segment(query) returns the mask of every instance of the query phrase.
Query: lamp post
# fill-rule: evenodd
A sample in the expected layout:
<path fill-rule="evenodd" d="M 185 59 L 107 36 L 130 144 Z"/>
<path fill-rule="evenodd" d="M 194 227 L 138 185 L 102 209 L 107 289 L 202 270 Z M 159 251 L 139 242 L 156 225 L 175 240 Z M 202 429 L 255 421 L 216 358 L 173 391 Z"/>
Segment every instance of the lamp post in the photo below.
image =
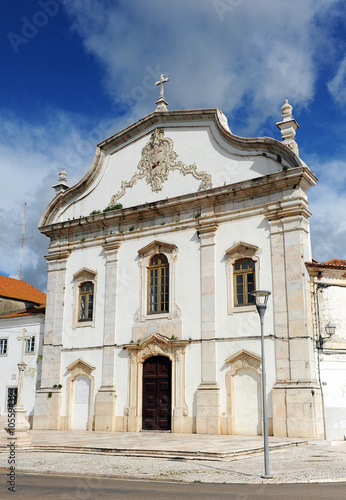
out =
<path fill-rule="evenodd" d="M 250 293 L 255 297 L 256 303 L 256 308 L 260 318 L 261 330 L 261 347 L 262 369 L 262 405 L 263 423 L 264 445 L 264 454 L 265 474 L 260 477 L 267 479 L 271 479 L 269 463 L 269 454 L 268 431 L 267 411 L 266 388 L 265 354 L 264 345 L 264 317 L 267 306 L 268 299 L 271 292 L 264 290 L 257 290 Z"/>

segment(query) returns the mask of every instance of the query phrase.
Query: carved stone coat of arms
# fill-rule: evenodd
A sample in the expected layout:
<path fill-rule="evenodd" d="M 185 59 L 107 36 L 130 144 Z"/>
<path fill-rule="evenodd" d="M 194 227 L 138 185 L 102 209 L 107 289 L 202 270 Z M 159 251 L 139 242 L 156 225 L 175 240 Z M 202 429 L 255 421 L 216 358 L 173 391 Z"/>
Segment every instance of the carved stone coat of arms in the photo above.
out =
<path fill-rule="evenodd" d="M 173 148 L 174 146 L 171 138 L 165 137 L 164 130 L 156 128 L 151 135 L 150 139 L 147 144 L 142 148 L 141 159 L 137 167 L 138 170 L 129 181 L 122 181 L 120 191 L 112 197 L 109 207 L 115 205 L 118 201 L 125 193 L 127 189 L 132 187 L 139 179 L 145 179 L 153 191 L 157 192 L 162 190 L 164 182 L 168 179 L 170 171 L 178 170 L 184 175 L 190 174 L 201 182 L 198 190 L 212 188 L 212 182 L 211 175 L 204 171 L 198 172 L 196 164 L 186 165 L 179 161 L 175 160 L 179 157 Z"/>

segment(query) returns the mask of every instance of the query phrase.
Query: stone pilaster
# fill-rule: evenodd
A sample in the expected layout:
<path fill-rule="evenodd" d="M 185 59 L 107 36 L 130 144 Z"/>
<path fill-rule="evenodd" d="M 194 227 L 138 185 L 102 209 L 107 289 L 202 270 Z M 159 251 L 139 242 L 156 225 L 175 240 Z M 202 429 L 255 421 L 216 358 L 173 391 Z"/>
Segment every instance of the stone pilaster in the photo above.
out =
<path fill-rule="evenodd" d="M 115 376 L 115 354 L 116 332 L 116 309 L 117 287 L 118 261 L 118 253 L 120 245 L 115 237 L 107 240 L 103 246 L 105 251 L 106 259 L 105 285 L 104 322 L 103 351 L 102 376 L 102 384 L 96 395 L 95 416 L 95 431 L 107 430 L 116 431 L 116 417 L 115 413 L 116 401 Z"/>
<path fill-rule="evenodd" d="M 201 350 L 201 383 L 197 390 L 197 405 L 196 428 L 196 433 L 220 434 L 220 389 L 217 383 L 217 365 L 216 344 L 215 340 L 216 334 L 216 298 L 215 291 L 216 287 L 215 278 L 215 265 L 216 233 L 217 225 L 211 226 L 203 226 L 199 229 L 200 247 L 201 279 L 201 337 L 202 341 Z"/>
<path fill-rule="evenodd" d="M 283 208 L 280 212 L 272 213 L 268 218 L 270 222 L 272 259 L 274 316 L 276 340 L 276 374 L 277 380 L 273 390 L 273 431 L 275 436 L 304 437 L 318 438 L 323 434 L 323 422 L 321 392 L 318 382 L 314 357 L 311 300 L 308 276 L 304 262 L 311 259 L 308 217 L 311 215 L 306 208 L 306 203 L 301 200 L 290 200 L 290 210 Z"/>
<path fill-rule="evenodd" d="M 64 303 L 67 263 L 69 255 L 68 251 L 60 253 L 53 253 L 46 256 L 48 263 L 47 300 L 46 304 L 45 329 L 43 344 L 42 372 L 41 387 L 36 391 L 35 400 L 35 412 L 33 422 L 33 429 L 42 429 L 55 430 L 61 428 L 61 390 L 52 387 L 61 383 L 61 350 L 63 338 Z"/>

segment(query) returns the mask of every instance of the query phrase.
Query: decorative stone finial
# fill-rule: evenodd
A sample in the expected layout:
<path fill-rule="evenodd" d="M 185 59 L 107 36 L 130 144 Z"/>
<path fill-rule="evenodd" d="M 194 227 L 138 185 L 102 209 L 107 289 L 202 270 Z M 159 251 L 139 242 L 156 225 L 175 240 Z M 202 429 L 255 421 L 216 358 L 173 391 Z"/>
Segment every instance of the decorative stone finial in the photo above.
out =
<path fill-rule="evenodd" d="M 292 149 L 293 152 L 299 157 L 299 151 L 298 146 L 295 140 L 296 129 L 300 128 L 296 121 L 293 117 L 292 113 L 293 107 L 289 104 L 287 98 L 284 104 L 281 109 L 282 113 L 282 121 L 276 123 L 281 132 L 283 138 L 282 142 Z"/>
<path fill-rule="evenodd" d="M 52 186 L 55 190 L 56 195 L 57 195 L 64 191 L 69 187 L 66 182 L 67 178 L 67 174 L 65 168 L 64 170 L 64 166 L 59 173 L 58 184 Z"/>
<path fill-rule="evenodd" d="M 164 98 L 164 83 L 168 82 L 169 80 L 170 79 L 163 74 L 160 75 L 160 80 L 155 83 L 156 85 L 160 85 L 160 96 L 158 100 L 159 101 L 156 101 L 157 106 L 155 110 L 155 112 L 157 111 L 161 112 L 162 111 L 167 111 L 167 106 L 168 104 Z"/>
<path fill-rule="evenodd" d="M 59 182 L 66 182 L 67 178 L 67 174 L 65 168 L 64 170 L 64 166 L 61 171 L 59 173 Z"/>

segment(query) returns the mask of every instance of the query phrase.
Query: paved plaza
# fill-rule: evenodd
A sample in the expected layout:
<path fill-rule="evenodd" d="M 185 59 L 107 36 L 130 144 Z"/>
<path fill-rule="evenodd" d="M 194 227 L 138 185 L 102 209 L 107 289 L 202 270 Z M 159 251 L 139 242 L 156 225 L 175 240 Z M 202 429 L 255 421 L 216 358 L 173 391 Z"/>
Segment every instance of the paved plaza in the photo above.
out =
<path fill-rule="evenodd" d="M 309 441 L 301 439 L 279 438 L 270 437 L 270 469 L 274 479 L 266 480 L 260 478 L 264 471 L 263 437 L 157 433 L 148 432 L 136 433 L 119 433 L 72 431 L 29 431 L 33 444 L 31 449 L 16 452 L 16 470 L 29 472 L 101 477 L 114 477 L 192 482 L 237 483 L 241 482 L 254 483 L 272 482 L 279 483 L 346 481 L 346 442 Z M 0 430 L 0 470 L 6 471 L 8 451 L 6 447 L 7 434 Z"/>

